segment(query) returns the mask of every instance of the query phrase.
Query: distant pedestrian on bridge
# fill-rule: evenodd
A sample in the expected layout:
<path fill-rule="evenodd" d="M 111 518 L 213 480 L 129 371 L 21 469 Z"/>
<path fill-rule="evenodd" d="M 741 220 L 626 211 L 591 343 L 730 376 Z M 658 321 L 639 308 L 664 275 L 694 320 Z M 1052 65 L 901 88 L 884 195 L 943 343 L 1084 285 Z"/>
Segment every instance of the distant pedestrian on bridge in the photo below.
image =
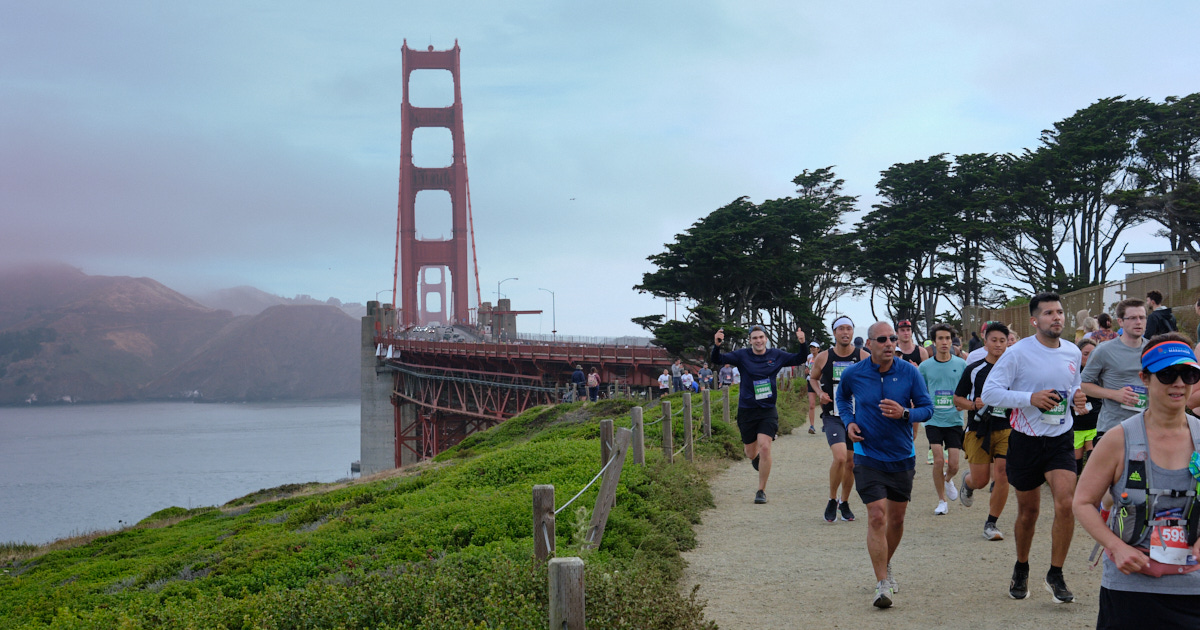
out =
<path fill-rule="evenodd" d="M 600 385 L 600 376 L 596 367 L 592 367 L 590 372 L 587 377 L 588 397 L 590 401 L 594 402 L 598 401 Z"/>
<path fill-rule="evenodd" d="M 766 503 L 765 487 L 771 470 L 771 445 L 778 431 L 778 413 L 776 407 L 777 394 L 775 377 L 782 368 L 789 366 L 802 365 L 807 357 L 807 352 L 793 354 L 774 348 L 767 348 L 768 340 L 763 326 L 755 325 L 750 328 L 750 347 L 723 354 L 719 351 L 725 335 L 722 328 L 715 333 L 710 359 L 713 364 L 725 364 L 737 367 L 746 380 L 739 392 L 737 421 L 746 454 L 758 474 L 759 479 L 754 501 L 757 505 Z M 796 334 L 798 340 L 802 345 L 805 340 L 804 331 L 797 329 Z"/>
<path fill-rule="evenodd" d="M 582 400 L 585 396 L 585 376 L 583 370 L 582 365 L 576 365 L 575 370 L 572 374 L 571 378 L 573 393 L 573 400 Z"/>

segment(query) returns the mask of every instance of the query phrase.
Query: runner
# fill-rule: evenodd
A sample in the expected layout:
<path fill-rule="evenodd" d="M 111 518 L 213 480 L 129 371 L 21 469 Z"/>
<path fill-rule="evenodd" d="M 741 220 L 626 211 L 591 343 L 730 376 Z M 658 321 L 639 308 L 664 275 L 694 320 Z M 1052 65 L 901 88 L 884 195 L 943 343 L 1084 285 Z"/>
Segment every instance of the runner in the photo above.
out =
<path fill-rule="evenodd" d="M 1142 355 L 1140 381 L 1148 390 L 1148 408 L 1111 429 L 1097 448 L 1079 483 L 1074 502 L 1082 526 L 1105 549 L 1097 628 L 1200 628 L 1200 572 L 1191 558 L 1200 557 L 1196 495 L 1200 441 L 1200 422 L 1186 415 L 1186 400 L 1200 378 L 1200 367 L 1187 338 L 1175 332 L 1153 337 Z M 1093 507 L 1103 494 L 1125 505 L 1107 525 Z"/>
<path fill-rule="evenodd" d="M 1041 484 L 1046 481 L 1050 486 L 1055 511 L 1052 529 L 1051 565 L 1044 582 L 1056 603 L 1073 602 L 1074 596 L 1067 588 L 1062 571 L 1074 531 L 1072 500 L 1076 480 L 1071 416 L 1067 412 L 1067 405 L 1073 402 L 1077 413 L 1084 413 L 1085 395 L 1080 389 L 1081 353 L 1075 345 L 1061 341 L 1065 318 L 1060 296 L 1053 293 L 1039 293 L 1030 300 L 1031 325 L 1037 330 L 1035 336 L 1021 340 L 1005 352 L 995 364 L 982 390 L 983 404 L 1013 409 L 1007 466 L 1008 481 L 1017 493 L 1018 509 L 1015 531 L 1017 561 L 1014 567 L 1009 594 L 1014 600 L 1028 597 L 1029 555 L 1041 502 Z"/>
<path fill-rule="evenodd" d="M 744 446 L 745 453 L 758 473 L 759 481 L 754 503 L 763 504 L 767 502 L 765 489 L 771 468 L 771 444 L 778 431 L 778 415 L 776 407 L 776 389 L 775 376 L 783 367 L 802 364 L 806 355 L 802 353 L 793 354 L 774 348 L 767 348 L 767 336 L 762 326 L 755 325 L 750 328 L 750 347 L 723 354 L 719 350 L 724 338 L 723 328 L 715 333 L 710 359 L 713 364 L 727 364 L 736 366 L 747 380 L 746 386 L 740 387 L 738 404 L 737 421 Z M 796 333 L 798 341 L 804 343 L 804 332 L 798 329 Z"/>
<path fill-rule="evenodd" d="M 996 484 L 991 490 L 988 516 L 983 528 L 983 535 L 986 540 L 998 541 L 1004 538 L 997 525 L 998 519 L 1006 504 L 1009 492 L 1006 464 L 1010 431 L 1007 409 L 985 405 L 981 397 L 981 392 L 994 365 L 1008 347 L 1008 328 L 1000 322 L 990 322 L 984 332 L 985 356 L 967 366 L 954 393 L 957 408 L 968 410 L 968 425 L 964 440 L 964 449 L 967 455 L 968 469 L 963 475 L 959 497 L 964 507 L 972 506 L 974 490 L 985 488 L 993 478 Z"/>
<path fill-rule="evenodd" d="M 663 373 L 658 377 L 659 389 L 659 399 L 669 394 L 672 380 L 669 369 L 664 368 Z"/>
<path fill-rule="evenodd" d="M 1146 389 L 1141 383 L 1141 354 L 1146 345 L 1143 335 L 1146 327 L 1147 317 L 1145 304 L 1139 299 L 1126 299 L 1117 304 L 1116 313 L 1122 327 L 1122 334 L 1116 339 L 1099 344 L 1092 353 L 1082 375 L 1082 389 L 1086 395 L 1103 400 L 1096 426 L 1097 434 L 1095 440 L 1099 441 L 1105 432 L 1146 407 Z"/>
<path fill-rule="evenodd" d="M 734 371 L 731 365 L 725 364 L 719 371 L 718 375 L 720 387 L 726 389 L 732 385 L 734 380 Z"/>
<path fill-rule="evenodd" d="M 1094 448 L 1094 441 L 1097 434 L 1097 424 L 1102 402 L 1099 398 L 1088 396 L 1086 406 L 1088 410 L 1086 414 L 1080 415 L 1075 415 L 1073 425 L 1074 446 L 1077 472 L 1077 476 L 1081 474 L 1086 462 Z M 1080 349 L 1083 372 L 1086 373 L 1090 357 L 1098 344 L 1092 339 L 1084 338 L 1076 344 Z"/>
<path fill-rule="evenodd" d="M 815 425 L 815 411 L 819 403 L 819 398 L 813 386 L 812 368 L 820 351 L 819 344 L 815 341 L 809 343 L 809 355 L 806 360 L 804 367 L 804 376 L 806 380 L 808 407 L 809 434 L 816 434 Z"/>
<path fill-rule="evenodd" d="M 933 405 L 918 370 L 906 361 L 895 361 L 895 344 L 898 337 L 887 322 L 877 322 L 868 329 L 870 357 L 845 369 L 841 376 L 836 402 L 854 446 L 856 488 L 868 511 L 867 547 L 877 582 L 873 605 L 880 608 L 890 607 L 898 588 L 889 565 L 903 536 L 905 512 L 910 499 L 915 471 L 915 451 L 910 436 L 910 424 L 929 419 L 933 413 Z"/>
<path fill-rule="evenodd" d="M 934 511 L 934 515 L 945 515 L 948 511 L 947 499 L 954 501 L 960 497 L 953 481 L 959 470 L 959 451 L 963 445 L 963 420 L 961 412 L 954 405 L 954 392 L 966 367 L 966 362 L 960 357 L 953 354 L 952 340 L 955 335 L 953 328 L 945 323 L 935 325 L 931 330 L 936 350 L 934 357 L 921 363 L 918 369 L 934 402 L 933 417 L 925 423 L 926 436 L 934 455 L 933 485 L 939 501 Z"/>
<path fill-rule="evenodd" d="M 704 362 L 698 374 L 700 384 L 702 390 L 712 390 L 712 378 L 713 374 L 707 362 Z"/>
<path fill-rule="evenodd" d="M 911 320 L 903 319 L 896 321 L 895 326 L 898 342 L 896 348 L 897 356 L 919 367 L 922 361 L 926 360 L 933 354 L 930 350 L 915 343 L 912 337 L 913 328 Z M 921 424 L 913 424 L 913 440 L 916 441 Z M 931 447 L 927 454 L 927 463 L 932 465 L 934 461 L 933 451 Z"/>
<path fill-rule="evenodd" d="M 837 406 L 834 400 L 843 371 L 855 363 L 868 357 L 867 353 L 853 346 L 854 324 L 849 317 L 841 316 L 834 321 L 832 328 L 835 339 L 835 346 L 820 353 L 814 361 L 811 374 L 814 382 L 819 383 L 822 412 L 823 429 L 833 457 L 829 474 L 830 484 L 829 499 L 824 512 L 824 519 L 828 522 L 835 522 L 840 508 L 842 520 L 851 521 L 855 518 L 847 503 L 854 481 L 854 464 L 850 442 Z"/>

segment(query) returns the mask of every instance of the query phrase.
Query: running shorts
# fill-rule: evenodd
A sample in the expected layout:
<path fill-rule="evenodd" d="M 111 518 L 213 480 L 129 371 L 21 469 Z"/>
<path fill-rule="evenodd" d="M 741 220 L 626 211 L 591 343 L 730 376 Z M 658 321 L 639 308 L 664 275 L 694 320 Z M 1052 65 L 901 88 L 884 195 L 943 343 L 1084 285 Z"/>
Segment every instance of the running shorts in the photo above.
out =
<path fill-rule="evenodd" d="M 915 473 L 915 469 L 890 472 L 855 464 L 854 471 L 856 489 L 863 503 L 868 504 L 885 498 L 895 502 L 910 502 Z"/>
<path fill-rule="evenodd" d="M 778 432 L 778 413 L 776 407 L 764 408 L 759 407 L 753 408 L 745 408 L 739 407 L 737 413 L 737 422 L 743 444 L 750 444 L 756 442 L 758 434 L 766 434 L 774 440 Z"/>
<path fill-rule="evenodd" d="M 845 426 L 840 417 L 824 414 L 822 414 L 822 429 L 827 440 L 828 446 L 832 446 L 838 443 L 844 443 L 847 447 L 852 449 L 852 443 Z"/>
<path fill-rule="evenodd" d="M 943 446 L 948 449 L 961 449 L 963 445 L 964 430 L 962 426 L 954 427 L 939 427 L 926 424 L 925 429 L 927 439 L 930 445 L 938 444 Z"/>
<path fill-rule="evenodd" d="M 963 449 L 967 456 L 968 464 L 990 464 L 996 459 L 1006 458 L 1007 456 L 1011 429 L 1004 429 L 990 432 L 986 445 L 975 431 L 966 431 L 963 442 Z"/>
<path fill-rule="evenodd" d="M 1068 470 L 1074 473 L 1077 469 L 1074 454 L 1074 441 L 1072 431 L 1058 436 L 1048 437 L 1032 436 L 1013 430 L 1009 437 L 1009 448 L 1007 460 L 1007 475 L 1011 486 L 1018 491 L 1030 491 L 1038 488 L 1046 481 L 1045 474 L 1053 470 Z"/>
<path fill-rule="evenodd" d="M 1091 430 L 1073 431 L 1074 439 L 1074 449 L 1082 449 L 1087 441 L 1094 441 L 1097 434 L 1097 429 L 1089 429 Z"/>

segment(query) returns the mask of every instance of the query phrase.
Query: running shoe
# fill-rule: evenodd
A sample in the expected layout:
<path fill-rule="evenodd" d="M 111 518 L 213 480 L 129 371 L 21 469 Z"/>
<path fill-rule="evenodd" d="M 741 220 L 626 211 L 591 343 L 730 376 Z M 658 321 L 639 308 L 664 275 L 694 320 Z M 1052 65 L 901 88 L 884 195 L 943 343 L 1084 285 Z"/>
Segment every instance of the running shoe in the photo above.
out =
<path fill-rule="evenodd" d="M 890 563 L 888 563 L 887 568 L 887 580 L 890 584 L 893 594 L 898 593 L 898 585 L 893 575 Z"/>
<path fill-rule="evenodd" d="M 945 482 L 945 493 L 948 501 L 952 502 L 958 500 L 960 494 L 952 479 Z"/>
<path fill-rule="evenodd" d="M 985 523 L 983 531 L 983 537 L 988 540 L 995 541 L 1004 540 L 1004 535 L 998 529 L 995 523 L 989 522 Z"/>
<path fill-rule="evenodd" d="M 767 503 L 767 499 L 764 490 L 758 490 L 755 495 L 754 504 L 763 504 Z"/>
<path fill-rule="evenodd" d="M 839 502 L 839 508 L 841 515 L 843 521 L 851 522 L 855 520 L 855 516 L 850 509 L 847 502 Z"/>
<path fill-rule="evenodd" d="M 758 471 L 759 469 L 760 456 L 756 455 L 752 460 L 751 463 L 754 470 Z"/>
<path fill-rule="evenodd" d="M 933 453 L 931 447 L 928 452 L 927 461 L 928 465 L 933 465 L 934 461 Z"/>
<path fill-rule="evenodd" d="M 934 511 L 934 515 L 946 515 L 948 512 L 948 505 L 946 501 L 939 501 Z"/>
<path fill-rule="evenodd" d="M 1074 596 L 1072 592 L 1067 589 L 1063 575 L 1059 573 L 1054 575 L 1047 575 L 1045 581 L 1045 587 L 1052 595 L 1052 597 L 1056 603 L 1069 603 L 1074 600 Z"/>
<path fill-rule="evenodd" d="M 836 499 L 830 498 L 824 513 L 824 518 L 826 521 L 831 523 L 836 521 L 837 516 L 836 512 L 837 510 L 838 502 Z"/>
<path fill-rule="evenodd" d="M 875 596 L 873 601 L 873 605 L 878 608 L 889 608 L 892 604 L 891 596 L 893 593 L 890 584 L 887 580 L 879 580 L 877 584 Z"/>
<path fill-rule="evenodd" d="M 814 426 L 810 425 L 808 429 L 808 433 L 811 434 L 816 434 L 816 431 Z"/>
<path fill-rule="evenodd" d="M 1028 595 L 1028 569 L 1022 570 L 1015 567 L 1011 578 L 1009 594 L 1011 598 L 1020 600 L 1025 599 Z"/>
<path fill-rule="evenodd" d="M 962 488 L 959 492 L 959 499 L 964 507 L 970 507 L 973 503 L 973 490 L 968 482 L 969 472 L 964 472 L 961 481 Z"/>

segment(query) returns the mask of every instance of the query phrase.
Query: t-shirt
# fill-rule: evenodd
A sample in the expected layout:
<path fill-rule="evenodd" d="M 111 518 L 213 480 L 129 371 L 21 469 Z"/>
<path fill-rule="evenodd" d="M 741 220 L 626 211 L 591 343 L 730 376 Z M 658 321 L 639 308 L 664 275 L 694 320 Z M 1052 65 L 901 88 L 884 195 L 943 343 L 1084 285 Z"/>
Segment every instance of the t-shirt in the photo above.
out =
<path fill-rule="evenodd" d="M 681 377 L 681 383 L 686 387 L 690 388 L 694 381 L 694 378 L 690 372 L 684 372 Z"/>
<path fill-rule="evenodd" d="M 709 368 L 702 368 L 699 372 L 699 377 L 701 382 L 706 383 L 711 382 L 712 372 Z"/>
<path fill-rule="evenodd" d="M 927 426 L 944 427 L 960 427 L 964 424 L 961 412 L 955 408 L 953 399 L 955 391 L 967 364 L 962 358 L 952 356 L 945 362 L 938 361 L 936 356 L 920 363 L 918 369 L 925 382 L 927 391 L 933 400 L 934 408 L 933 416 L 926 422 Z"/>
<path fill-rule="evenodd" d="M 661 374 L 658 379 L 660 389 L 666 389 L 670 387 L 671 381 L 671 377 L 666 374 Z"/>
<path fill-rule="evenodd" d="M 729 384 L 733 382 L 734 372 L 733 368 L 729 367 L 722 367 L 719 372 L 719 379 L 722 384 Z"/>
<path fill-rule="evenodd" d="M 966 398 L 972 402 L 980 397 L 983 387 L 994 365 L 987 362 L 986 357 L 977 361 L 969 363 L 964 371 L 956 388 L 955 395 Z M 968 430 L 978 433 L 1009 429 L 1008 416 L 1009 410 L 1005 408 L 986 405 L 981 409 L 977 410 L 973 408 L 968 411 Z"/>
<path fill-rule="evenodd" d="M 1101 343 L 1094 348 L 1082 373 L 1082 382 L 1093 383 L 1105 388 L 1118 390 L 1128 386 L 1145 389 L 1139 375 L 1141 369 L 1141 355 L 1146 343 L 1146 338 L 1140 338 L 1138 346 L 1130 348 L 1119 338 Z M 1102 433 L 1110 430 L 1122 421 L 1138 412 L 1142 408 L 1132 409 L 1123 407 L 1121 401 L 1103 399 L 1097 420 L 1096 429 Z"/>
<path fill-rule="evenodd" d="M 1011 417 L 1011 428 L 1027 435 L 1053 437 L 1072 430 L 1072 419 L 1068 409 L 1080 385 L 1080 367 L 1082 356 L 1078 347 L 1069 341 L 1060 339 L 1058 347 L 1052 348 L 1043 345 L 1035 335 L 1020 340 L 1003 354 L 992 369 L 981 393 L 985 404 L 1016 410 Z M 1048 389 L 1059 391 L 1065 396 L 1056 407 L 1045 412 L 1030 403 L 1033 393 Z"/>

